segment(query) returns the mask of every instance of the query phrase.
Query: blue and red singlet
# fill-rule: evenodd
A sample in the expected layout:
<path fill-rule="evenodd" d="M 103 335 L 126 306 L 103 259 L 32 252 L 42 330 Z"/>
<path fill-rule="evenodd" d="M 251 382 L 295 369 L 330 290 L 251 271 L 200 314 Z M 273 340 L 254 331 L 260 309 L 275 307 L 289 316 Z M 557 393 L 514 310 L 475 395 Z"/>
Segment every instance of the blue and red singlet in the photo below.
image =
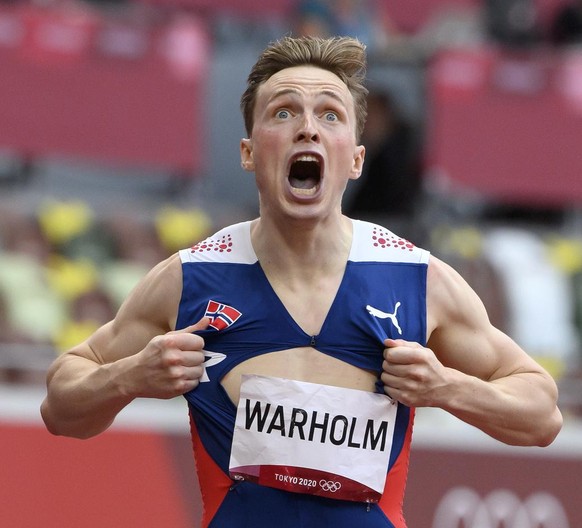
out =
<path fill-rule="evenodd" d="M 251 244 L 250 221 L 225 228 L 191 248 L 180 251 L 183 273 L 183 290 L 176 327 L 183 328 L 206 316 L 211 318 L 211 326 L 199 334 L 204 338 L 207 353 L 205 375 L 198 387 L 185 395 L 188 402 L 195 458 L 204 507 L 203 526 L 213 528 L 319 528 L 323 526 L 344 527 L 405 528 L 402 507 L 407 474 L 414 410 L 399 403 L 384 491 L 380 502 L 372 504 L 334 499 L 280 490 L 245 481 L 235 481 L 229 477 L 229 463 L 236 412 L 236 407 L 221 384 L 221 380 L 235 365 L 262 354 L 300 347 L 313 347 L 318 351 L 360 368 L 381 373 L 385 338 L 403 339 L 424 345 L 426 340 L 426 283 L 429 254 L 384 228 L 370 223 L 354 220 L 352 245 L 342 282 L 319 335 L 307 335 L 290 316 L 267 280 Z M 378 378 L 377 391 L 383 393 L 382 385 Z"/>

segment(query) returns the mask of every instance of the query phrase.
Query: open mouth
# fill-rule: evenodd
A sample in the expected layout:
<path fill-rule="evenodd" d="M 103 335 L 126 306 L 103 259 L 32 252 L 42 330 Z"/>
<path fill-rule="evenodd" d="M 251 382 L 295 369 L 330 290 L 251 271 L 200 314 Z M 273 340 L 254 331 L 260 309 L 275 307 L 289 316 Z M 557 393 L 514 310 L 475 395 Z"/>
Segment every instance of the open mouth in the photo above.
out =
<path fill-rule="evenodd" d="M 318 190 L 321 179 L 321 163 L 319 158 L 313 155 L 305 154 L 299 156 L 292 162 L 289 173 L 289 182 L 292 188 L 299 194 L 309 196 L 314 194 Z"/>

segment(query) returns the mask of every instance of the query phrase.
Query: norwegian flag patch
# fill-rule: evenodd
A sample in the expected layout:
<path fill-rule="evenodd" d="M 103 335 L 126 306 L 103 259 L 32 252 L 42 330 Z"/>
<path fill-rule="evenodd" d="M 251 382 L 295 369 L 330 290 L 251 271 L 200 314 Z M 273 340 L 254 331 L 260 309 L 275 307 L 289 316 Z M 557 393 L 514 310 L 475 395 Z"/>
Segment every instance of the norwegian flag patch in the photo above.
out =
<path fill-rule="evenodd" d="M 223 330 L 231 325 L 239 319 L 242 313 L 228 305 L 211 300 L 209 301 L 204 315 L 211 320 L 209 326 L 219 331 Z"/>

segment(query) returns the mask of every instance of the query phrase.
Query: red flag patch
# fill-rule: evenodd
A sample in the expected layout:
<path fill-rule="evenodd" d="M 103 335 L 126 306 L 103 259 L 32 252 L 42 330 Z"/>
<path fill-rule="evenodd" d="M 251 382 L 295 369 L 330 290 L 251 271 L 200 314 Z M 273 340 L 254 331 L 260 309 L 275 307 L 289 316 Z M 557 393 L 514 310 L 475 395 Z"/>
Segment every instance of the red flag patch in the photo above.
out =
<path fill-rule="evenodd" d="M 223 330 L 231 325 L 238 320 L 242 313 L 228 305 L 211 300 L 209 300 L 205 313 L 205 317 L 208 317 L 211 321 L 209 326 L 219 331 Z"/>

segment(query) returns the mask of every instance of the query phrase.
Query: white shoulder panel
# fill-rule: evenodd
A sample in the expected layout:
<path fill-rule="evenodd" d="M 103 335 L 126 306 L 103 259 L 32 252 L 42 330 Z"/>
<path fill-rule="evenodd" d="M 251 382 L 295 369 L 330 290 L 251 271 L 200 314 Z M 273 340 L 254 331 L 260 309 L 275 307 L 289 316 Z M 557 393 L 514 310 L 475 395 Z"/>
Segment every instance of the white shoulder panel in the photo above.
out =
<path fill-rule="evenodd" d="M 371 223 L 358 220 L 353 220 L 353 239 L 352 248 L 350 254 L 350 260 L 355 262 L 362 261 L 396 262 L 409 263 L 424 264 L 428 263 L 429 256 L 429 252 L 423 249 L 417 247 L 412 243 L 400 237 L 384 227 Z"/>
<path fill-rule="evenodd" d="M 257 257 L 252 247 L 250 235 L 250 221 L 232 225 L 224 228 L 213 235 L 187 249 L 179 250 L 180 258 L 183 263 L 192 262 L 205 262 L 251 264 L 257 262 Z"/>

